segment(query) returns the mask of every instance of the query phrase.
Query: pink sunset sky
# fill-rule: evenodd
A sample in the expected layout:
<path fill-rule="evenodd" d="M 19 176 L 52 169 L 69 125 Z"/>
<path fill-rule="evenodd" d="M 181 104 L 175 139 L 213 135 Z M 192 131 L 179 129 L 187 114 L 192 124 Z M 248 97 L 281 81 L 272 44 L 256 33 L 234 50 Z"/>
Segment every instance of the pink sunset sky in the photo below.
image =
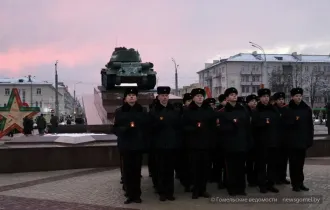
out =
<path fill-rule="evenodd" d="M 179 65 L 179 86 L 190 84 L 199 81 L 196 72 L 202 69 L 205 62 L 215 59 L 224 58 L 242 52 L 253 52 L 248 42 L 253 41 L 262 46 L 267 53 L 291 53 L 330 54 L 330 30 L 329 25 L 330 15 L 329 11 L 330 5 L 330 0 L 319 0 L 312 3 L 308 0 L 252 0 L 248 1 L 216 0 L 157 0 L 97 0 L 91 1 L 79 0 L 0 0 L 0 77 L 22 77 L 31 74 L 39 80 L 54 81 L 54 62 L 58 60 L 59 80 L 65 82 L 71 89 L 74 83 L 82 81 L 77 89 L 78 95 L 92 91 L 94 86 L 100 84 L 100 69 L 108 62 L 115 45 L 139 49 L 143 60 L 153 62 L 159 78 L 159 85 L 169 85 L 174 88 L 174 65 L 171 60 L 172 56 Z"/>

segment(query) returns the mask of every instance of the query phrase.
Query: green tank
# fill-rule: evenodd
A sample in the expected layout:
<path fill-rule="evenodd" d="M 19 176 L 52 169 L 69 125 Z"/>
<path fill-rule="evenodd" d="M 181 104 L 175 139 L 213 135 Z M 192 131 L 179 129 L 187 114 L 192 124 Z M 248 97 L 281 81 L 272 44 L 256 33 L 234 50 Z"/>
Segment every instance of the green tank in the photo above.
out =
<path fill-rule="evenodd" d="M 117 86 L 123 83 L 136 83 L 139 89 L 149 90 L 154 88 L 156 84 L 156 73 L 153 68 L 153 63 L 149 62 L 142 63 L 141 58 L 139 52 L 132 48 L 128 49 L 124 47 L 117 47 L 113 52 L 109 62 L 105 66 L 101 71 L 102 82 L 102 86 L 107 90 L 113 89 L 117 84 Z"/>

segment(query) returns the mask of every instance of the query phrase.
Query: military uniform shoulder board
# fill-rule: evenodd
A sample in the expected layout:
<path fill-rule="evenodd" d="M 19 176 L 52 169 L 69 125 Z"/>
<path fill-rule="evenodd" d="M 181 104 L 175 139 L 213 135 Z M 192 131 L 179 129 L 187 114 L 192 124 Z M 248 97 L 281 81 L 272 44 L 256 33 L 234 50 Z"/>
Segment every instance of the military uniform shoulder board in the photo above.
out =
<path fill-rule="evenodd" d="M 225 107 L 224 107 L 220 109 L 219 112 L 224 112 L 225 111 Z"/>

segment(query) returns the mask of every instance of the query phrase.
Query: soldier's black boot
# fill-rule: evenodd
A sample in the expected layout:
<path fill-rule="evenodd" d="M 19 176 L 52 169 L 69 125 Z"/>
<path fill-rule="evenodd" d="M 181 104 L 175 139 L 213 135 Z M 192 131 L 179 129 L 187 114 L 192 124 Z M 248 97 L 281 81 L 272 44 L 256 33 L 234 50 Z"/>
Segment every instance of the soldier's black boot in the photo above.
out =
<path fill-rule="evenodd" d="M 221 181 L 217 184 L 217 188 L 220 189 L 218 190 L 225 189 L 224 183 Z"/>
<path fill-rule="evenodd" d="M 142 199 L 140 198 L 136 198 L 132 200 L 134 201 L 132 202 L 138 203 L 142 203 Z"/>
<path fill-rule="evenodd" d="M 292 183 L 287 179 L 283 179 L 285 180 L 282 180 L 282 184 L 283 183 L 287 185 Z"/>
<path fill-rule="evenodd" d="M 264 193 L 263 194 L 268 192 L 267 188 L 263 186 L 259 186 L 259 189 L 260 193 Z"/>
<path fill-rule="evenodd" d="M 159 200 L 162 201 L 166 201 L 167 199 L 165 195 L 160 195 Z"/>
<path fill-rule="evenodd" d="M 198 195 L 205 198 L 209 198 L 212 196 L 207 192 L 203 192 Z"/>
<path fill-rule="evenodd" d="M 167 198 L 166 199 L 170 201 L 174 201 L 176 199 L 173 195 L 169 195 L 165 197 Z"/>
<path fill-rule="evenodd" d="M 294 186 L 292 187 L 292 191 L 299 192 L 301 191 L 300 187 Z"/>
<path fill-rule="evenodd" d="M 192 193 L 192 199 L 198 199 L 199 197 L 199 193 L 198 192 L 194 190 Z"/>
<path fill-rule="evenodd" d="M 300 190 L 305 191 L 309 191 L 309 188 L 308 188 L 302 184 L 300 187 Z"/>
<path fill-rule="evenodd" d="M 268 188 L 267 186 L 267 190 L 274 193 L 278 193 L 280 191 L 278 189 L 273 186 L 269 186 Z"/>
<path fill-rule="evenodd" d="M 134 202 L 132 198 L 127 198 L 125 202 L 123 203 L 125 204 L 129 204 Z"/>

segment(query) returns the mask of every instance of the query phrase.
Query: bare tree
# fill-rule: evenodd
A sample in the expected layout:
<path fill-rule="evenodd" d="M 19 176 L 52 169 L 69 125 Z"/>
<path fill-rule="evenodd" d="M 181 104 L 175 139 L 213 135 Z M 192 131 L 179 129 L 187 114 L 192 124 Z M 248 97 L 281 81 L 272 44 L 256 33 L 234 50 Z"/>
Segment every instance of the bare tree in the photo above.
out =
<path fill-rule="evenodd" d="M 313 109 L 317 97 L 323 97 L 328 93 L 330 89 L 330 85 L 325 74 L 326 72 L 321 70 L 320 66 L 314 66 L 312 70 L 306 69 L 303 73 L 302 77 L 302 81 L 304 85 L 304 89 L 308 95 L 310 99 L 310 104 Z"/>

